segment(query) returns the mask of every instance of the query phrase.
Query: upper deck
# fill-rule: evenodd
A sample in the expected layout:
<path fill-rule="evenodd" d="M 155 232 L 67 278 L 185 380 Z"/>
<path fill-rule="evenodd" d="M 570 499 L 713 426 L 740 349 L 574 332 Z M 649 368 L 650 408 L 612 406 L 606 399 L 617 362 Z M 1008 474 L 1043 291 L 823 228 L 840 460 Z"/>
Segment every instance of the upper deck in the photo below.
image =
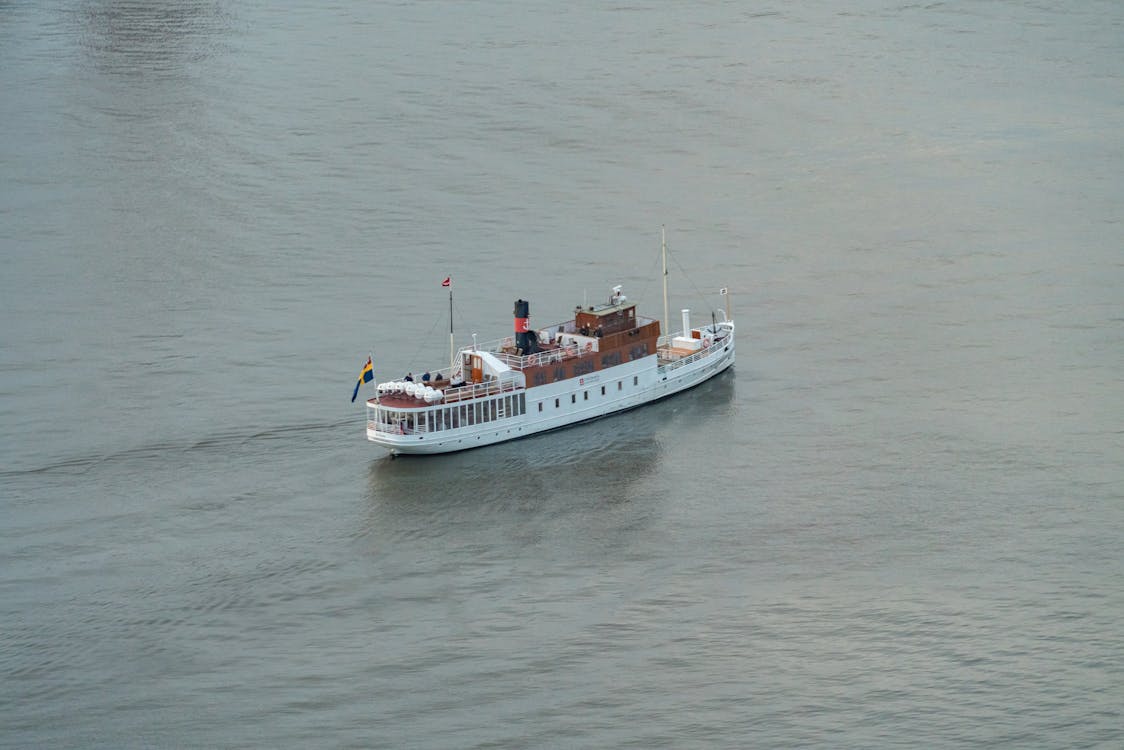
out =
<path fill-rule="evenodd" d="M 534 352 L 524 352 L 516 346 L 516 337 L 508 337 L 460 349 L 455 358 L 451 377 L 410 384 L 399 382 L 383 383 L 378 386 L 378 397 L 369 402 L 400 409 L 421 408 L 439 401 L 452 402 L 485 397 L 501 392 L 518 390 L 580 376 L 654 354 L 659 333 L 659 322 L 636 314 L 635 305 L 621 298 L 611 300 L 609 304 L 577 308 L 573 319 L 541 328 L 535 336 Z"/>

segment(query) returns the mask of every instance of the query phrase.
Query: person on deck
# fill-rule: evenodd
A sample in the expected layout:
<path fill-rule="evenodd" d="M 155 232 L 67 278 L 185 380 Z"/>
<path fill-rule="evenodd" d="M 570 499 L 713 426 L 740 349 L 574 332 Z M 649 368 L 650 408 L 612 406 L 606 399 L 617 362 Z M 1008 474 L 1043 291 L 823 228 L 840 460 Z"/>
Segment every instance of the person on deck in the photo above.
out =
<path fill-rule="evenodd" d="M 430 373 L 427 370 L 422 376 L 422 382 L 427 383 L 430 381 L 431 377 Z"/>
<path fill-rule="evenodd" d="M 412 372 L 409 372 L 404 378 L 403 380 L 407 382 L 413 382 Z"/>

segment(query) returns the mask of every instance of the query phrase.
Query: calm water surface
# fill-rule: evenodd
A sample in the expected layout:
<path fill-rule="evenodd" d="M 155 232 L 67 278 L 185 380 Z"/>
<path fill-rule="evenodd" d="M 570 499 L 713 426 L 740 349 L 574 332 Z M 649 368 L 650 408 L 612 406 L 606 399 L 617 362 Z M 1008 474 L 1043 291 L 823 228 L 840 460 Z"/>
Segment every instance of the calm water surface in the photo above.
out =
<path fill-rule="evenodd" d="M 0 647 L 0 745 L 11 747 L 1121 747 L 1124 736 L 1124 105 L 1124 7 L 1115 2 L 755 3 L 273 3 L 269 2 L 0 2 Z M 619 418 L 464 454 L 392 461 L 364 440 L 362 411 L 347 398 L 369 351 L 380 380 L 437 365 L 447 353 L 445 275 L 454 277 L 459 341 L 505 335 L 514 298 L 530 298 L 536 325 L 554 323 L 619 282 L 648 315 L 660 315 L 659 226 L 664 223 L 674 259 L 671 304 L 705 318 L 727 285 L 740 331 L 737 368 L 689 393 Z"/>

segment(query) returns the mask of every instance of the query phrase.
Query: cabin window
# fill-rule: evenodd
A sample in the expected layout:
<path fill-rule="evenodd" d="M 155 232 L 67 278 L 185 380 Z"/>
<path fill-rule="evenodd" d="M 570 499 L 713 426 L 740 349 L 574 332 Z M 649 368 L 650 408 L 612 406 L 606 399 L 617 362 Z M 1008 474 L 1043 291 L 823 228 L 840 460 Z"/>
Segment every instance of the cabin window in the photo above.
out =
<path fill-rule="evenodd" d="M 618 391 L 624 390 L 623 389 L 623 381 L 618 381 Z"/>
<path fill-rule="evenodd" d="M 556 398 L 555 401 L 555 407 L 558 408 L 560 407 L 560 399 Z"/>
<path fill-rule="evenodd" d="M 543 411 L 543 406 L 542 402 L 538 402 L 538 411 L 541 412 Z"/>
<path fill-rule="evenodd" d="M 525 405 L 525 393 L 519 393 L 517 401 L 517 414 L 522 415 L 526 412 Z"/>
<path fill-rule="evenodd" d="M 583 400 L 588 400 L 588 391 L 584 391 L 583 394 Z"/>
<path fill-rule="evenodd" d="M 633 385 L 636 386 L 638 385 L 638 376 L 634 376 L 633 381 Z"/>
<path fill-rule="evenodd" d="M 571 401 L 572 403 L 576 403 L 576 394 L 572 394 L 571 397 Z"/>
<path fill-rule="evenodd" d="M 607 387 L 603 386 L 601 388 L 601 394 L 602 396 L 606 395 L 606 388 Z"/>

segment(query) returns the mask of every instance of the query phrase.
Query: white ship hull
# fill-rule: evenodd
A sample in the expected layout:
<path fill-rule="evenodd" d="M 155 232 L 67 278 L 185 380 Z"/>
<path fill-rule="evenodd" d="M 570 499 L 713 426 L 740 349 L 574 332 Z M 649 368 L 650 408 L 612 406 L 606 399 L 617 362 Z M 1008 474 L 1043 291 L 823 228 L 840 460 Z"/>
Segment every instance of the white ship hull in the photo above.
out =
<path fill-rule="evenodd" d="M 487 394 L 453 403 L 442 402 L 403 411 L 371 399 L 368 403 L 367 437 L 370 441 L 389 450 L 393 454 L 434 454 L 464 450 L 511 440 L 596 419 L 639 407 L 694 387 L 733 366 L 735 359 L 734 321 L 727 321 L 659 340 L 658 353 L 548 384 L 524 387 L 515 379 L 494 387 Z M 689 353 L 671 347 L 689 337 L 694 333 L 700 349 Z"/>

